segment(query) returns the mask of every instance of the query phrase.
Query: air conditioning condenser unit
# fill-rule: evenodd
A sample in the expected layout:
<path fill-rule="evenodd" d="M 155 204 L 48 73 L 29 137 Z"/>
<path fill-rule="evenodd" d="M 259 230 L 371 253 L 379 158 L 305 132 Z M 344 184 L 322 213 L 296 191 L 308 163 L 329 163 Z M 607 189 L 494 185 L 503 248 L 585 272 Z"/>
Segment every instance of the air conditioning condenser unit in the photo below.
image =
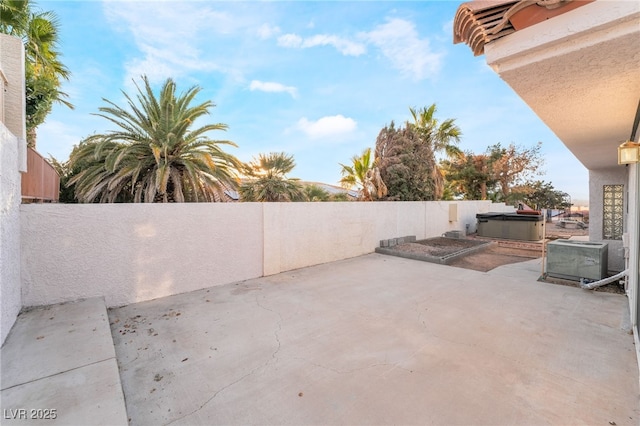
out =
<path fill-rule="evenodd" d="M 578 281 L 582 278 L 593 280 L 599 280 L 607 277 L 608 267 L 608 247 L 607 243 L 603 243 L 569 240 L 558 240 L 547 243 L 547 251 L 546 270 L 548 276 Z"/>

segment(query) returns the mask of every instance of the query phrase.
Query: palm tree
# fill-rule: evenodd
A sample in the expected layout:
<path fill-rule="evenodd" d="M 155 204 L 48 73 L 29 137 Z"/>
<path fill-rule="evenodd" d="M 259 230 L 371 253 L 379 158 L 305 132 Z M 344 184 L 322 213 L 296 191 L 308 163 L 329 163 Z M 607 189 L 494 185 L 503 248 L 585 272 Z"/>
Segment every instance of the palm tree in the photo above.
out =
<path fill-rule="evenodd" d="M 298 179 L 294 178 L 288 178 L 287 174 L 291 172 L 295 166 L 295 162 L 293 156 L 281 152 L 279 153 L 259 154 L 257 159 L 245 165 L 245 174 L 249 177 L 240 187 L 239 191 L 241 200 L 248 202 L 280 202 L 299 201 L 304 200 L 304 193 Z"/>
<path fill-rule="evenodd" d="M 454 157 L 460 155 L 462 151 L 453 143 L 458 143 L 462 134 L 460 129 L 455 123 L 455 119 L 446 119 L 440 123 L 435 117 L 437 109 L 436 104 L 417 110 L 413 108 L 409 108 L 414 121 L 413 126 L 414 126 L 423 142 L 429 145 L 434 155 L 440 152 L 444 152 L 448 157 Z M 444 180 L 441 171 L 434 158 L 435 167 L 433 168 L 431 177 L 434 183 L 434 197 L 437 201 L 442 198 L 444 187 Z"/>
<path fill-rule="evenodd" d="M 343 187 L 348 189 L 354 186 L 359 187 L 361 195 L 360 198 L 365 201 L 372 201 L 377 198 L 383 198 L 387 193 L 387 188 L 380 175 L 380 170 L 374 163 L 371 158 L 371 148 L 366 148 L 360 156 L 356 155 L 352 158 L 352 165 L 345 165 L 340 163 L 342 177 L 339 182 Z"/>
<path fill-rule="evenodd" d="M 101 107 L 98 115 L 108 120 L 119 128 L 106 133 L 89 136 L 72 154 L 69 165 L 72 169 L 76 164 L 89 164 L 86 168 L 70 180 L 70 185 L 76 184 L 76 197 L 82 202 L 114 202 L 122 199 L 123 193 L 128 191 L 136 202 L 153 202 L 220 201 L 225 198 L 224 191 L 237 188 L 237 171 L 242 165 L 235 157 L 223 151 L 219 145 L 237 146 L 231 141 L 211 140 L 206 134 L 215 130 L 224 130 L 228 127 L 223 124 L 209 124 L 192 130 L 193 123 L 199 118 L 210 113 L 209 109 L 216 106 L 211 100 L 192 106 L 194 99 L 201 89 L 196 85 L 180 95 L 176 95 L 176 83 L 168 78 L 163 85 L 158 99 L 154 94 L 147 78 L 142 76 L 144 84 L 142 88 L 136 84 L 138 105 L 129 95 L 123 92 L 128 104 L 128 110 L 120 107 L 108 100 L 104 100 L 109 106 Z"/>
<path fill-rule="evenodd" d="M 5 34 L 14 35 L 18 35 L 18 29 L 26 28 L 28 20 L 30 5 L 28 0 L 3 0 L 0 4 L 0 31 Z"/>
<path fill-rule="evenodd" d="M 27 0 L 3 0 L 0 4 L 0 32 L 21 38 L 25 46 L 26 115 L 27 139 L 29 146 L 36 147 L 36 128 L 45 121 L 46 116 L 50 113 L 54 102 L 61 103 L 72 109 L 72 104 L 67 101 L 67 94 L 61 91 L 62 80 L 69 80 L 70 72 L 60 60 L 60 54 L 57 50 L 59 35 L 59 22 L 57 16 L 52 11 L 44 12 L 33 12 L 32 3 Z"/>
<path fill-rule="evenodd" d="M 337 192 L 339 193 L 335 193 L 330 196 L 329 201 L 340 202 L 352 201 L 351 200 L 350 195 L 346 192 Z"/>
<path fill-rule="evenodd" d="M 306 200 L 311 202 L 324 201 L 328 201 L 331 196 L 325 189 L 318 185 L 312 184 L 308 184 L 303 189 Z"/>

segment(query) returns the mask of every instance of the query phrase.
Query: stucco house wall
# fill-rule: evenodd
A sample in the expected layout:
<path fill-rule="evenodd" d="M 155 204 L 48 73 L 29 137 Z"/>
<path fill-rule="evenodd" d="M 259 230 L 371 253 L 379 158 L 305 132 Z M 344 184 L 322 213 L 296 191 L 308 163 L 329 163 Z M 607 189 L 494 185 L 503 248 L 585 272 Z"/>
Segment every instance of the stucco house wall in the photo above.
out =
<path fill-rule="evenodd" d="M 0 90 L 2 94 L 0 98 L 0 295 L 0 345 L 4 342 L 22 306 L 21 295 L 20 258 L 20 231 L 21 171 L 26 171 L 26 142 L 24 86 L 24 51 L 21 39 L 0 34 Z"/>
<path fill-rule="evenodd" d="M 619 145 L 628 139 L 637 113 L 640 84 L 640 3 L 636 1 L 604 1 L 600 0 L 571 6 L 564 4 L 520 4 L 523 19 L 529 19 L 529 26 L 516 27 L 514 15 L 490 2 L 473 2 L 475 7 L 461 6 L 454 21 L 454 40 L 465 41 L 477 53 L 483 46 L 487 63 L 531 108 L 590 172 L 590 241 L 606 241 L 609 245 L 609 272 L 624 270 L 625 266 L 623 240 L 604 240 L 603 223 L 603 184 L 625 185 L 623 231 L 628 237 L 629 274 L 627 286 L 638 359 L 640 360 L 640 343 L 638 327 L 640 276 L 638 263 L 640 247 L 640 214 L 638 165 L 618 166 L 616 153 Z M 514 31 L 503 32 L 501 39 L 489 37 L 488 29 L 506 23 L 509 19 Z M 554 15 L 548 19 L 536 12 L 545 7 Z M 486 19 L 486 13 L 493 14 L 491 19 Z"/>
<path fill-rule="evenodd" d="M 0 315 L 1 319 L 0 326 L 1 344 L 5 340 L 22 306 L 21 296 L 20 261 L 20 186 L 21 182 L 18 167 L 18 150 L 19 140 L 4 125 L 0 123 L 0 256 Z"/>
<path fill-rule="evenodd" d="M 621 271 L 625 269 L 624 258 L 623 240 L 605 240 L 603 234 L 603 208 L 604 194 L 603 189 L 604 185 L 624 185 L 624 222 L 625 226 L 624 231 L 628 233 L 628 225 L 629 221 L 628 214 L 628 199 L 629 189 L 627 168 L 623 167 L 617 167 L 604 169 L 589 170 L 589 194 L 590 198 L 589 202 L 590 206 L 589 225 L 589 240 L 597 242 L 606 242 L 608 245 L 608 267 L 610 271 Z"/>
<path fill-rule="evenodd" d="M 24 56 L 24 48 L 21 39 L 0 33 L 0 72 L 4 75 L 0 79 L 4 84 L 4 92 L 2 98 L 2 105 L 0 105 L 0 118 L 11 133 L 19 139 L 26 140 L 25 111 L 26 104 L 25 95 L 24 65 L 25 61 Z M 19 158 L 20 161 L 26 161 L 26 147 L 19 149 L 19 156 L 25 155 L 25 158 Z M 21 163 L 21 171 L 26 171 L 26 163 Z"/>

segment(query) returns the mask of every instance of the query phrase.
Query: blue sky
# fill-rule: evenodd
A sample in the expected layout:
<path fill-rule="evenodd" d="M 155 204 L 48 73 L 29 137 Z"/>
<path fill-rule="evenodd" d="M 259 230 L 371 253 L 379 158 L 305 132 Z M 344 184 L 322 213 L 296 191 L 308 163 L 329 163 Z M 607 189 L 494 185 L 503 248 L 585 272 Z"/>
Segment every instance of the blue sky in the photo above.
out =
<path fill-rule="evenodd" d="M 66 160 L 73 146 L 86 136 L 111 130 L 110 122 L 94 115 L 105 98 L 124 106 L 122 91 L 134 94 L 133 80 L 144 74 L 158 87 L 169 76 L 177 82 L 179 92 L 198 84 L 202 89 L 198 101 L 212 100 L 216 105 L 207 121 L 229 125 L 227 132 L 211 133 L 209 137 L 234 141 L 238 146 L 227 151 L 248 162 L 257 154 L 283 151 L 294 156 L 297 166 L 290 176 L 333 184 L 340 180 L 340 165 L 367 147 L 374 147 L 378 132 L 393 120 L 398 124 L 410 119 L 409 107 L 421 107 L 437 103 L 439 119 L 454 118 L 463 132 L 460 149 L 479 153 L 497 142 L 528 147 L 542 141 L 546 174 L 540 178 L 571 194 L 573 201 L 588 200 L 588 172 L 516 94 L 486 65 L 484 57 L 474 57 L 467 45 L 453 45 L 451 25 L 459 1 L 386 2 L 326 2 L 96 1 L 40 1 L 36 4 L 43 10 L 54 10 L 60 19 L 62 59 L 73 74 L 63 88 L 76 108 L 72 111 L 58 104 L 38 132 L 38 152 Z"/>

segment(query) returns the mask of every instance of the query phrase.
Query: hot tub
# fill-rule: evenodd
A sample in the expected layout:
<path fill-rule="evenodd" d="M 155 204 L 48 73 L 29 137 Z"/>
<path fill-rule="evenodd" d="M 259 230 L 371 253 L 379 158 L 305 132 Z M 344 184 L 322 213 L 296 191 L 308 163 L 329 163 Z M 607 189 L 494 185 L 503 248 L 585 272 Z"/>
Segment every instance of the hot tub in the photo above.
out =
<path fill-rule="evenodd" d="M 539 241 L 544 239 L 544 217 L 538 212 L 514 213 L 490 212 L 476 215 L 477 222 L 477 235 L 483 237 L 529 241 Z"/>

